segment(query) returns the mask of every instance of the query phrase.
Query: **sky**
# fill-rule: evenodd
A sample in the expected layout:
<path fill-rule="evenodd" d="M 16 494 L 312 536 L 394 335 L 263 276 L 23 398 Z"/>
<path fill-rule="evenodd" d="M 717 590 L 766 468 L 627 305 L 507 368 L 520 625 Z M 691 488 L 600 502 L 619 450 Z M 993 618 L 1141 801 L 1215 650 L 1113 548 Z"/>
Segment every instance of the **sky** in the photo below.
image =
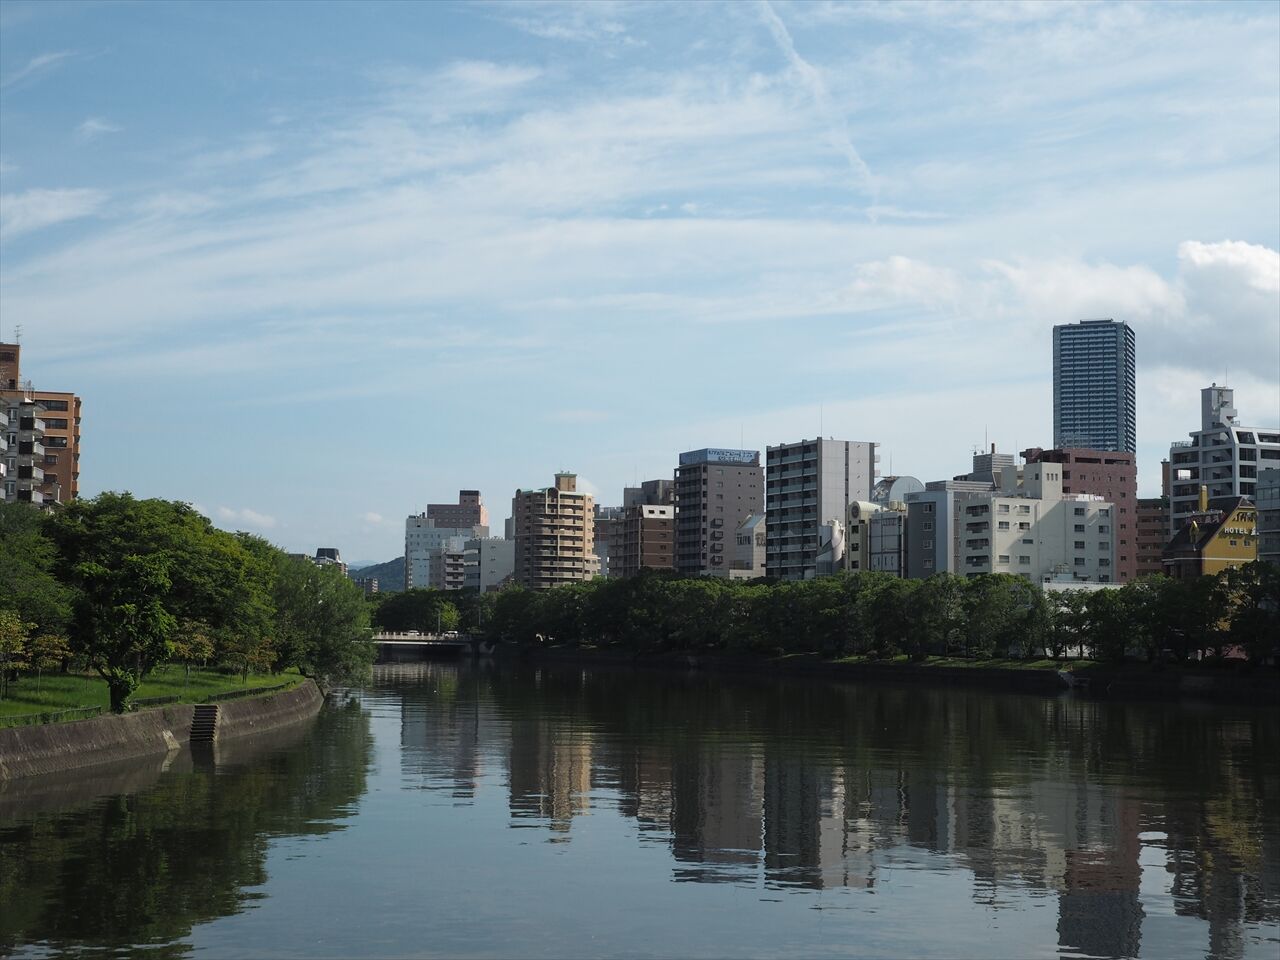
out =
<path fill-rule="evenodd" d="M 1280 5 L 1273 3 L 537 3 L 26 3 L 0 2 L 0 341 L 21 333 L 24 373 L 38 388 L 76 391 L 84 400 L 81 495 L 113 490 L 193 502 L 220 526 L 257 532 L 293 551 L 338 545 L 349 562 L 382 562 L 402 553 L 404 518 L 467 487 L 482 490 L 499 535 L 515 489 L 545 486 L 567 469 L 604 504 L 619 504 L 623 485 L 671 474 L 679 452 L 708 446 L 757 448 L 819 435 L 881 443 L 881 470 L 934 481 L 967 471 L 974 448 L 994 441 L 1002 452 L 1052 444 L 1051 326 L 1084 318 L 1115 317 L 1137 331 L 1139 495 L 1155 495 L 1169 443 L 1198 428 L 1200 388 L 1228 381 L 1244 424 L 1280 424 Z"/>

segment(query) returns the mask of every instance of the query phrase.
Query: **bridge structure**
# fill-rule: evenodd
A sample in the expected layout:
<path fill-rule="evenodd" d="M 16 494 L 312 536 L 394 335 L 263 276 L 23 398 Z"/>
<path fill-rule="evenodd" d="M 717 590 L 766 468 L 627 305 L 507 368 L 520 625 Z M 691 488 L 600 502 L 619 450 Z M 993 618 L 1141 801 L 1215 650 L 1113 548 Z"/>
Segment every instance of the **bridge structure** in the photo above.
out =
<path fill-rule="evenodd" d="M 470 635 L 453 632 L 445 633 L 424 633 L 411 631 L 407 632 L 384 632 L 373 635 L 372 640 L 378 649 L 378 662 L 395 662 L 447 655 L 469 654 L 476 655 L 481 652 L 481 640 Z"/>

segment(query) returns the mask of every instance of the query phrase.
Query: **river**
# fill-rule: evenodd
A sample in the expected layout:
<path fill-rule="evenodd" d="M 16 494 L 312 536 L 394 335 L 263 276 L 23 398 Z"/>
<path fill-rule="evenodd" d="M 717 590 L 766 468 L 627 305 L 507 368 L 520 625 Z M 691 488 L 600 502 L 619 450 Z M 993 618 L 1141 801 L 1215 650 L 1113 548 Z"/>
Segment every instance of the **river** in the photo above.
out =
<path fill-rule="evenodd" d="M 76 954 L 163 957 L 705 957 L 792 956 L 1269 958 L 1280 955 L 1280 711 L 1171 703 L 1116 703 L 968 690 L 654 672 L 437 663 L 381 667 L 369 687 L 339 693 L 314 721 L 268 737 L 96 772 L 0 785 L 0 951 L 27 958 Z"/>

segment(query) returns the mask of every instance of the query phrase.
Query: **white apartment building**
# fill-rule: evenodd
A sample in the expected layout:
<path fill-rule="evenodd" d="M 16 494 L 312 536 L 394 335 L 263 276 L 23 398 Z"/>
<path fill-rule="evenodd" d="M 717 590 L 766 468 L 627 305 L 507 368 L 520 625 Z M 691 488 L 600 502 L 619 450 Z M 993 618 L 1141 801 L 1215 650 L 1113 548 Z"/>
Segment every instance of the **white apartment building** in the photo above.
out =
<path fill-rule="evenodd" d="M 1020 467 L 1003 467 L 1000 488 L 991 494 L 970 499 L 963 507 L 962 562 L 960 573 L 971 577 L 986 573 L 1005 573 L 1023 576 L 1039 585 L 1069 577 L 1075 582 L 1114 583 L 1115 505 L 1089 494 L 1063 495 L 1062 491 L 1062 466 L 1054 463 L 1035 463 Z"/>
<path fill-rule="evenodd" d="M 877 473 L 876 443 L 817 438 L 767 448 L 765 499 L 766 527 L 766 565 L 769 576 L 790 580 L 811 578 L 824 572 L 834 572 L 844 560 L 843 531 L 850 501 L 871 499 Z M 840 528 L 841 547 L 837 551 L 832 540 L 823 538 L 823 526 L 828 526 L 827 537 L 831 539 L 835 525 Z"/>
<path fill-rule="evenodd" d="M 1201 429 L 1190 433 L 1191 440 L 1175 442 L 1170 449 L 1170 536 L 1175 535 L 1198 508 L 1200 485 L 1207 486 L 1209 499 L 1232 496 L 1255 496 L 1258 472 L 1269 467 L 1280 467 L 1280 427 L 1251 428 L 1238 425 L 1232 390 L 1215 384 L 1201 390 Z"/>
<path fill-rule="evenodd" d="M 436 579 L 439 584 L 443 584 L 445 578 L 445 567 L 456 568 L 458 562 L 456 556 L 452 564 L 446 564 L 441 554 L 445 550 L 458 554 L 463 550 L 466 541 L 479 537 L 488 537 L 488 527 L 482 524 L 461 528 L 436 526 L 436 521 L 423 514 L 409 516 L 406 520 L 405 545 L 405 590 L 425 588 L 433 584 L 433 560 L 438 571 Z"/>
<path fill-rule="evenodd" d="M 475 538 L 465 542 L 465 587 L 483 593 L 498 589 L 513 577 L 515 566 L 515 542 L 500 538 Z"/>
<path fill-rule="evenodd" d="M 8 491 L 5 481 L 9 470 L 8 453 L 8 431 L 9 421 L 6 407 L 0 406 L 0 500 L 7 499 Z M 16 468 L 16 457 L 14 465 Z"/>
<path fill-rule="evenodd" d="M 753 579 L 765 576 L 765 552 L 766 548 L 765 517 L 764 513 L 753 513 L 739 524 L 735 536 L 735 546 L 731 568 L 729 574 L 731 579 Z"/>

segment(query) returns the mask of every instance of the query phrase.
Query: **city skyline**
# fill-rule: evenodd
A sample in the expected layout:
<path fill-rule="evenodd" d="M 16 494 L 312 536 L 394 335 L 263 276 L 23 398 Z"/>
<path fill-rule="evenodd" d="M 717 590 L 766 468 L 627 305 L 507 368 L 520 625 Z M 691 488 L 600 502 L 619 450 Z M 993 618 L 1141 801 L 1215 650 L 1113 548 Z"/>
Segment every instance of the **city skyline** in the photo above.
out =
<path fill-rule="evenodd" d="M 671 476 L 679 452 L 707 447 L 756 449 L 817 435 L 879 442 L 882 470 L 932 480 L 963 473 L 974 447 L 995 441 L 1002 453 L 1052 444 L 1052 326 L 1106 315 L 1136 331 L 1139 495 L 1158 493 L 1160 459 L 1197 424 L 1201 388 L 1228 381 L 1245 422 L 1271 425 L 1280 406 L 1280 172 L 1280 16 L 1272 6 L 800 6 L 461 5 L 311 8 L 305 30 L 286 7 L 6 5 L 0 33 L 0 342 L 22 327 L 24 371 L 39 389 L 73 390 L 86 401 L 82 496 L 113 489 L 194 502 L 222 527 L 249 529 L 296 551 L 334 542 L 356 563 L 400 555 L 404 517 L 463 488 L 479 488 L 500 521 L 511 493 L 567 468 L 606 506 L 637 480 Z M 349 460 L 379 464 L 373 484 L 332 468 L 340 444 Z"/>

